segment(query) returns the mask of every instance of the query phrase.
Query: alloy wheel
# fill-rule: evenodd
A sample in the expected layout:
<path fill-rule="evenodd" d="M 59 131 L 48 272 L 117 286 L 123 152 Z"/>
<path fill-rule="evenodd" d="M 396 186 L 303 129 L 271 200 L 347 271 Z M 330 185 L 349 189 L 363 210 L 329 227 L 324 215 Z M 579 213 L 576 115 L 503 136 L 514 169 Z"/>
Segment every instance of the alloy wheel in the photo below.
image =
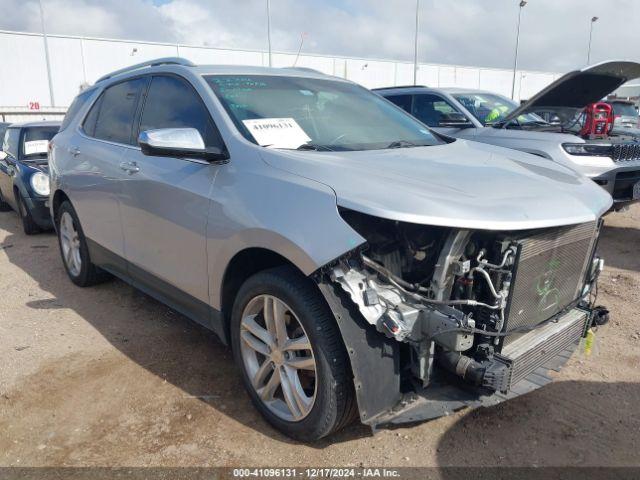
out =
<path fill-rule="evenodd" d="M 80 275 L 82 264 L 80 249 L 80 241 L 78 231 L 71 215 L 66 211 L 61 214 L 59 229 L 61 246 L 64 261 L 71 275 L 75 277 Z"/>
<path fill-rule="evenodd" d="M 315 402 L 317 388 L 316 377 L 316 363 L 310 341 L 299 319 L 288 305 L 276 297 L 269 295 L 259 295 L 250 300 L 243 312 L 240 326 L 241 354 L 244 366 L 253 388 L 260 400 L 270 411 L 283 420 L 298 422 L 309 414 Z"/>

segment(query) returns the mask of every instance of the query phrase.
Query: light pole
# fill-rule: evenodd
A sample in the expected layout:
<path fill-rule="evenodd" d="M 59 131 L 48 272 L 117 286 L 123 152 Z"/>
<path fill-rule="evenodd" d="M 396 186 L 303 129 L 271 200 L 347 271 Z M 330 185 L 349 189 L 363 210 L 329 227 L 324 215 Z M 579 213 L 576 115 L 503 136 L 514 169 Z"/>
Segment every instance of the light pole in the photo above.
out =
<path fill-rule="evenodd" d="M 41 22 L 45 51 L 45 57 L 50 98 L 51 106 L 55 108 L 55 103 L 53 87 L 50 60 L 49 53 L 47 36 L 45 27 L 44 12 L 41 0 L 38 0 L 39 7 L 40 11 Z"/>
<path fill-rule="evenodd" d="M 272 56 L 271 43 L 270 22 L 270 0 L 266 0 L 267 16 L 267 25 L 268 47 L 268 66 L 271 67 L 272 65 Z"/>
<path fill-rule="evenodd" d="M 587 65 L 590 65 L 590 61 L 591 49 L 592 39 L 593 27 L 594 23 L 598 21 L 599 17 L 595 16 L 591 18 L 590 25 L 589 37 L 588 50 Z"/>
<path fill-rule="evenodd" d="M 418 33 L 419 25 L 418 27 L 419 19 L 419 8 L 420 0 L 416 0 L 415 23 L 414 49 L 414 65 L 413 84 L 416 85 L 417 83 L 418 59 Z"/>
<path fill-rule="evenodd" d="M 307 34 L 306 32 L 302 32 L 301 34 L 301 38 L 298 51 L 297 50 L 297 54 L 293 64 L 293 67 L 295 67 L 299 58 L 301 51 L 303 46 L 304 40 Z"/>
<path fill-rule="evenodd" d="M 522 11 L 526 5 L 528 1 L 522 0 L 519 3 L 519 9 L 517 25 L 516 40 L 513 72 L 512 87 L 511 98 L 514 100 L 516 75 L 518 62 L 519 38 L 520 34 L 520 30 Z"/>

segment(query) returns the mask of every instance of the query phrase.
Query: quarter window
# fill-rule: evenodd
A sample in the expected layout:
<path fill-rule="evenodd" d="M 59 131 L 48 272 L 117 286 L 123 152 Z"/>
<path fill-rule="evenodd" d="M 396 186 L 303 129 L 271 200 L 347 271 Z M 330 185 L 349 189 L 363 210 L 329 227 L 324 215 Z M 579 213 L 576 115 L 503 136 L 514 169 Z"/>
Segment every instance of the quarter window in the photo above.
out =
<path fill-rule="evenodd" d="M 194 128 L 199 131 L 207 147 L 216 147 L 223 148 L 223 143 L 219 134 L 213 123 L 208 111 L 198 94 L 186 81 L 173 76 L 153 76 L 145 102 L 140 124 L 140 131 L 164 128 Z"/>
<path fill-rule="evenodd" d="M 90 90 L 81 93 L 74 99 L 71 105 L 67 111 L 61 125 L 60 132 L 66 129 L 73 119 L 86 103 L 91 96 L 94 90 Z"/>
<path fill-rule="evenodd" d="M 107 88 L 93 106 L 84 123 L 83 128 L 88 135 L 104 140 L 126 144 L 135 144 L 132 135 L 134 120 L 141 93 L 147 81 L 146 77 L 122 82 Z"/>

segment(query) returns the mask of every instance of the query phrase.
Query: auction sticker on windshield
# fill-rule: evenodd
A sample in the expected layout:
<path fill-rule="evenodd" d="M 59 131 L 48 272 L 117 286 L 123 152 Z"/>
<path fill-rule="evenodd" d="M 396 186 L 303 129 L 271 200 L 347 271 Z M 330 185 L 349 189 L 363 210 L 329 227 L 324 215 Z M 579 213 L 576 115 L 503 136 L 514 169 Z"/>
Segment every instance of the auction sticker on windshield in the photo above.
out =
<path fill-rule="evenodd" d="M 274 148 L 289 148 L 293 149 L 297 148 L 311 140 L 297 122 L 292 118 L 266 118 L 264 119 L 257 119 L 243 120 L 243 123 L 255 139 L 259 145 Z"/>
<path fill-rule="evenodd" d="M 48 140 L 35 140 L 33 141 L 26 141 L 24 144 L 24 154 L 27 155 L 40 154 L 47 153 L 48 145 Z"/>

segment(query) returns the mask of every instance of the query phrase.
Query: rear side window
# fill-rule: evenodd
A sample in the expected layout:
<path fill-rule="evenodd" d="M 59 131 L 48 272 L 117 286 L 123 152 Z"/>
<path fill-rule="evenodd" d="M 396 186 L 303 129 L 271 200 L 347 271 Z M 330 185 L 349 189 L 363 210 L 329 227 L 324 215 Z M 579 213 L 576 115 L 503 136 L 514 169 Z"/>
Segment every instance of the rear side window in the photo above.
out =
<path fill-rule="evenodd" d="M 67 111 L 61 125 L 60 130 L 61 131 L 65 130 L 69 125 L 74 118 L 82 108 L 87 102 L 95 90 L 91 90 L 80 93 L 73 101 L 71 105 Z"/>
<path fill-rule="evenodd" d="M 8 154 L 12 155 L 16 160 L 18 157 L 18 149 L 19 145 L 20 129 L 16 128 L 9 128 L 6 132 L 4 137 L 3 146 L 2 150 Z"/>
<path fill-rule="evenodd" d="M 411 112 L 414 116 L 427 125 L 433 127 L 437 127 L 442 119 L 444 117 L 452 113 L 460 113 L 440 96 L 429 94 L 416 95 L 413 104 L 413 108 Z"/>
<path fill-rule="evenodd" d="M 396 95 L 392 96 L 385 97 L 390 101 L 409 113 L 411 112 L 412 99 L 412 95 Z"/>
<path fill-rule="evenodd" d="M 140 97 L 147 80 L 145 77 L 122 82 L 107 88 L 93 106 L 83 125 L 85 132 L 89 135 L 99 139 L 126 144 L 134 144 L 132 137 L 132 131 L 137 108 Z"/>
<path fill-rule="evenodd" d="M 140 131 L 163 128 L 194 128 L 199 131 L 207 147 L 216 147 L 223 148 L 223 143 L 219 133 L 215 127 L 208 111 L 202 100 L 195 90 L 186 81 L 174 76 L 153 76 L 145 102 L 140 124 Z"/>

